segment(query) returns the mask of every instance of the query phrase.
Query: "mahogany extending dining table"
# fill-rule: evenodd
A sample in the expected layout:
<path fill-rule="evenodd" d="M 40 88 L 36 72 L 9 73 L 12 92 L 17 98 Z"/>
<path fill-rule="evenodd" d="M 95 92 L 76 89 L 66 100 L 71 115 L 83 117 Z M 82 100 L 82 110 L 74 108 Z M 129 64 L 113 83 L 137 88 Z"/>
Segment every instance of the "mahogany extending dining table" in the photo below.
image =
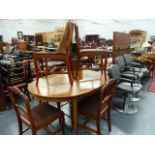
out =
<path fill-rule="evenodd" d="M 39 81 L 38 85 L 36 85 L 36 80 L 32 81 L 28 86 L 28 89 L 32 96 L 38 100 L 40 100 L 50 102 L 59 102 L 70 101 L 70 104 L 72 104 L 72 126 L 75 133 L 77 134 L 78 130 L 78 101 L 79 101 L 83 98 L 92 94 L 98 91 L 105 84 L 108 79 L 108 75 L 106 78 L 101 72 L 97 71 L 84 70 L 81 72 L 81 76 L 80 79 L 74 81 L 72 85 L 70 83 L 67 75 L 65 74 L 55 74 L 40 78 Z"/>

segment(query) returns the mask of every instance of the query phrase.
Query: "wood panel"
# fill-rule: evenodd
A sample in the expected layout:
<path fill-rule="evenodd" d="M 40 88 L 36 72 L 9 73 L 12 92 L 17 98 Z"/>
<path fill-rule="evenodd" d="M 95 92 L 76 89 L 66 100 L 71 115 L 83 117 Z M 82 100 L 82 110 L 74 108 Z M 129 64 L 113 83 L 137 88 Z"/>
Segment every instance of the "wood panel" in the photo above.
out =
<path fill-rule="evenodd" d="M 115 57 L 120 56 L 118 55 L 122 55 L 126 53 L 129 53 L 130 49 L 130 46 L 131 38 L 129 34 L 120 32 L 114 32 L 113 35 L 113 52 L 112 50 L 113 64 L 114 62 Z"/>

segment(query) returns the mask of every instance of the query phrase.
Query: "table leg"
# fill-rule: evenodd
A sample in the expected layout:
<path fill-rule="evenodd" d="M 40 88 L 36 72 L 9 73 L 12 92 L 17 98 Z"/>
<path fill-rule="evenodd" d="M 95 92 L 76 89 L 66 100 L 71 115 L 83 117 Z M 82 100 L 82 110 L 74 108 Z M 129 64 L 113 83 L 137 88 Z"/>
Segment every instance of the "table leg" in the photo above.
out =
<path fill-rule="evenodd" d="M 77 99 L 74 99 L 72 105 L 72 121 L 73 125 L 72 123 L 73 129 L 75 134 L 78 134 L 78 103 Z"/>

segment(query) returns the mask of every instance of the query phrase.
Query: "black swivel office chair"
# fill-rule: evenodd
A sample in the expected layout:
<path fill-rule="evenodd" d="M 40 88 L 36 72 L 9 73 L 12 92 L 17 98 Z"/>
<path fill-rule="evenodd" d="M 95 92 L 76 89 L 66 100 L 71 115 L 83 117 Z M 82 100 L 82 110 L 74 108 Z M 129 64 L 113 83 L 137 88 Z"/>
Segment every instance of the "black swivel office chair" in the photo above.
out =
<path fill-rule="evenodd" d="M 128 66 L 125 64 L 125 60 L 124 60 L 123 56 L 119 56 L 115 58 L 115 63 L 119 66 L 121 74 L 123 77 L 135 80 L 136 78 L 140 83 L 140 81 L 144 75 L 143 72 L 141 72 L 138 68 L 138 70 L 134 67 Z"/>
<path fill-rule="evenodd" d="M 132 95 L 132 97 L 138 94 L 142 89 L 142 85 L 139 83 L 135 83 L 135 81 L 130 79 L 122 78 L 121 75 L 119 67 L 117 64 L 115 64 L 108 68 L 108 70 L 110 78 L 118 80 L 117 81 L 116 92 L 117 90 L 121 91 L 121 92 L 124 96 L 124 101 L 123 108 L 120 108 L 116 107 L 116 110 L 124 114 L 134 114 L 139 110 L 136 107 L 130 104 L 128 103 L 130 102 L 126 102 L 126 98 L 130 95 Z"/>

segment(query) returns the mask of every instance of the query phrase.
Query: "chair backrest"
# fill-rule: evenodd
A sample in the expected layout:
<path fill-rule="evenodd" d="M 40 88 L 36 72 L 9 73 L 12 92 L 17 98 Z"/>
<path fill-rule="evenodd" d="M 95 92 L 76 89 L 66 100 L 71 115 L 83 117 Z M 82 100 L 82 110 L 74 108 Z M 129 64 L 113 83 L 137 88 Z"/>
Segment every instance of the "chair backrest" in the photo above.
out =
<path fill-rule="evenodd" d="M 73 39 L 73 37 L 75 42 L 76 40 L 76 47 L 77 45 L 76 50 L 77 50 L 76 53 L 73 54 L 77 56 L 78 53 L 80 49 L 80 42 L 79 33 L 79 29 L 77 25 L 71 21 L 69 20 L 66 25 L 65 30 L 61 38 L 60 43 L 58 48 L 58 52 L 70 52 L 71 50 Z"/>
<path fill-rule="evenodd" d="M 115 62 L 119 67 L 121 72 L 124 72 L 125 70 L 125 61 L 123 57 L 124 56 L 119 56 L 115 58 Z"/>
<path fill-rule="evenodd" d="M 9 87 L 9 94 L 11 102 L 16 113 L 17 118 L 19 125 L 22 122 L 24 122 L 28 124 L 30 124 L 28 125 L 32 128 L 36 127 L 35 126 L 33 118 L 32 113 L 30 106 L 29 100 L 27 96 L 22 93 L 16 86 L 13 86 Z M 24 102 L 23 101 L 24 105 L 20 104 L 17 103 L 15 97 L 16 94 L 18 97 L 22 97 L 21 98 Z"/>
<path fill-rule="evenodd" d="M 101 99 L 100 106 L 100 110 L 102 110 L 102 106 L 103 107 L 105 103 L 109 105 L 110 107 L 111 105 L 113 96 L 115 95 L 116 84 L 116 80 L 114 79 L 110 79 L 112 80 L 109 80 L 107 84 L 106 84 L 101 88 L 100 95 L 100 101 Z"/>
<path fill-rule="evenodd" d="M 129 65 L 133 62 L 133 60 L 131 56 L 131 54 L 127 54 L 123 55 L 123 56 L 126 64 Z"/>
<path fill-rule="evenodd" d="M 76 58 L 77 57 L 80 50 L 80 45 L 79 30 L 78 25 L 77 27 L 76 23 L 71 22 L 73 21 L 68 21 L 66 25 L 65 30 L 61 38 L 60 43 L 58 48 L 58 52 L 64 52 L 70 54 L 72 58 Z M 72 43 L 73 41 L 74 39 L 74 44 Z"/>
<path fill-rule="evenodd" d="M 70 49 L 73 37 L 73 31 L 75 27 L 75 24 L 73 22 L 69 21 L 68 21 L 65 28 L 63 35 L 62 35 L 58 49 L 58 52 L 68 52 Z"/>
<path fill-rule="evenodd" d="M 110 78 L 115 79 L 120 79 L 121 78 L 121 74 L 119 66 L 116 64 L 111 65 L 110 68 L 109 66 L 107 70 L 108 70 Z"/>

